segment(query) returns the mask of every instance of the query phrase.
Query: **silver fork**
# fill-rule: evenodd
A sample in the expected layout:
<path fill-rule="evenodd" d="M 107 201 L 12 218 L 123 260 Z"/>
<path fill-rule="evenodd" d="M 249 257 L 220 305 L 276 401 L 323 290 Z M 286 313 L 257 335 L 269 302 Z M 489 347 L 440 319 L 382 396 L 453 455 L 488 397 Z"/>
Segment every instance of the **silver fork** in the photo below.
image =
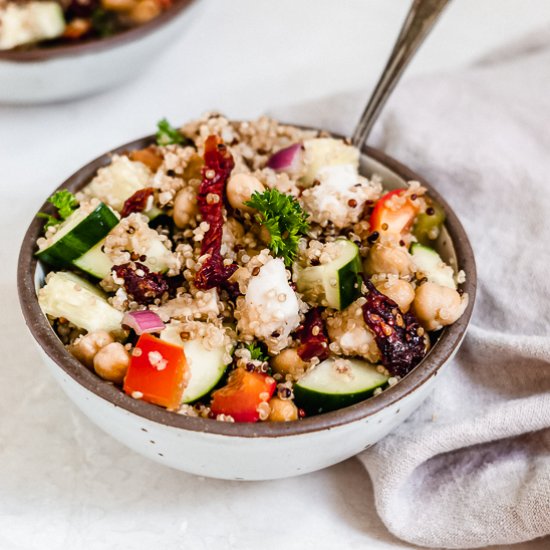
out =
<path fill-rule="evenodd" d="M 450 0 L 414 0 L 402 27 L 392 52 L 381 76 L 359 120 L 352 137 L 353 146 L 361 147 L 365 142 L 379 114 L 413 56 L 431 30 L 435 23 Z"/>

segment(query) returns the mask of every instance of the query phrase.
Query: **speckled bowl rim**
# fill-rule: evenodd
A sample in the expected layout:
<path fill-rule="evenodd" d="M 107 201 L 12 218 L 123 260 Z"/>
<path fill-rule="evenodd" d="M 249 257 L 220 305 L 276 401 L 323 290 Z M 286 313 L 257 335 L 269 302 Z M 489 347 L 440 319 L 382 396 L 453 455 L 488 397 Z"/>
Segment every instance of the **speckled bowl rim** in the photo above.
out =
<path fill-rule="evenodd" d="M 452 209 L 436 190 L 420 176 L 394 159 L 374 148 L 363 146 L 362 152 L 406 180 L 416 180 L 426 187 L 432 197 L 444 207 L 447 216 L 446 227 L 454 246 L 459 266 L 467 273 L 467 280 L 461 287 L 469 296 L 469 303 L 465 312 L 457 322 L 443 330 L 440 337 L 423 361 L 396 385 L 387 389 L 379 395 L 349 407 L 289 423 L 227 423 L 209 419 L 184 416 L 132 398 L 113 385 L 101 379 L 68 353 L 50 326 L 38 303 L 35 288 L 35 275 L 37 260 L 34 255 L 37 239 L 42 231 L 43 221 L 35 217 L 28 228 L 20 250 L 17 278 L 20 303 L 26 323 L 32 335 L 43 350 L 64 372 L 89 391 L 123 409 L 151 421 L 178 429 L 237 437 L 273 437 L 294 436 L 333 428 L 365 419 L 400 401 L 419 388 L 439 371 L 440 367 L 451 357 L 461 343 L 466 331 L 473 309 L 476 291 L 476 267 L 472 249 L 463 227 Z M 121 146 L 95 159 L 70 176 L 58 189 L 66 188 L 72 191 L 82 188 L 91 178 L 99 168 L 108 164 L 112 155 L 144 147 L 154 142 L 154 136 L 147 136 Z M 50 206 L 45 202 L 40 211 L 50 211 Z"/>
<path fill-rule="evenodd" d="M 117 33 L 109 37 L 95 39 L 88 41 L 43 48 L 38 47 L 27 50 L 14 50 L 0 51 L 0 62 L 4 61 L 16 63 L 23 62 L 41 62 L 63 57 L 67 57 L 97 53 L 104 50 L 124 45 L 139 39 L 161 28 L 185 9 L 198 0 L 176 0 L 172 6 L 153 20 L 123 32 Z"/>

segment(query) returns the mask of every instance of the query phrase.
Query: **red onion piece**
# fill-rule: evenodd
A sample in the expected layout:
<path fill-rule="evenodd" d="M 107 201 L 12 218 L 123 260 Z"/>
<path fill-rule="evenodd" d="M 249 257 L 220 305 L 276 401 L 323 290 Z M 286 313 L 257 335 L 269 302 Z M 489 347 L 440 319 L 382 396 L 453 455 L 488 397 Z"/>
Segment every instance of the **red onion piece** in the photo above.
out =
<path fill-rule="evenodd" d="M 144 333 L 154 333 L 159 332 L 165 328 L 165 324 L 155 312 L 147 310 L 140 311 L 136 311 L 128 312 L 123 316 L 122 325 L 133 329 L 138 336 Z"/>
<path fill-rule="evenodd" d="M 271 168 L 276 171 L 284 171 L 290 173 L 298 171 L 301 165 L 303 157 L 303 147 L 301 143 L 297 143 L 278 151 L 271 156 L 267 163 L 267 167 Z"/>

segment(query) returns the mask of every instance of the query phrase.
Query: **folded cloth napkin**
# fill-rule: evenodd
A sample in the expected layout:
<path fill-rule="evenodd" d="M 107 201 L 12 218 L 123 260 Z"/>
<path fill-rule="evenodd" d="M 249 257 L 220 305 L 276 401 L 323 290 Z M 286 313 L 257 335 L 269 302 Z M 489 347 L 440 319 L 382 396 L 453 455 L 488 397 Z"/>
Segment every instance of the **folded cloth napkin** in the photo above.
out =
<path fill-rule="evenodd" d="M 432 183 L 448 200 L 463 222 L 474 249 L 478 266 L 479 286 L 474 317 L 463 346 L 433 394 L 413 416 L 379 444 L 358 456 L 373 480 L 377 511 L 389 530 L 397 536 L 417 545 L 451 548 L 469 548 L 523 541 L 550 534 L 550 69 L 550 31 L 543 40 L 537 39 L 518 51 L 509 50 L 461 72 L 420 77 L 403 83 L 389 102 L 369 142 L 405 163 Z M 331 100 L 286 111 L 283 119 L 318 125 L 349 135 L 367 96 L 366 92 L 335 97 Z"/>

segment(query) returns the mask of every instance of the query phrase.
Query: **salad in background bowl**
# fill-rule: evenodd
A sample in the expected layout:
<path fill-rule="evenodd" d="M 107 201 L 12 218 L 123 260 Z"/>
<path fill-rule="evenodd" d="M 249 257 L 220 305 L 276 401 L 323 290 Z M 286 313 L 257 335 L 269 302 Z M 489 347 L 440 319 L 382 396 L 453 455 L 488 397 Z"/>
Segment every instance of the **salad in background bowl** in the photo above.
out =
<path fill-rule="evenodd" d="M 0 50 L 44 48 L 81 41 L 96 40 L 117 34 L 146 23 L 156 18 L 172 6 L 172 0 L 33 0 L 26 2 L 16 2 L 4 0 L 0 5 Z"/>
<path fill-rule="evenodd" d="M 142 453 L 181 469 L 217 477 L 264 479 L 310 471 L 348 457 L 380 438 L 412 411 L 427 394 L 440 367 L 446 363 L 462 339 L 472 307 L 475 287 L 475 267 L 467 239 L 449 207 L 424 181 L 376 151 L 359 152 L 346 141 L 315 130 L 293 127 L 265 118 L 252 122 L 231 122 L 219 115 L 210 115 L 176 130 L 163 120 L 156 135 L 126 146 L 82 169 L 51 197 L 44 228 L 34 221 L 23 245 L 20 263 L 20 290 L 24 313 L 33 334 L 50 359 L 49 364 L 71 398 L 104 429 Z M 217 445 L 224 461 L 206 459 Z M 144 433 L 155 432 L 154 443 L 145 444 Z M 318 445 L 318 454 L 307 453 L 311 443 Z"/>
<path fill-rule="evenodd" d="M 0 77 L 2 84 L 0 91 L 0 103 L 41 103 L 71 99 L 98 92 L 126 82 L 142 73 L 153 60 L 185 30 L 200 2 L 196 0 L 32 0 L 28 2 L 0 1 Z"/>

